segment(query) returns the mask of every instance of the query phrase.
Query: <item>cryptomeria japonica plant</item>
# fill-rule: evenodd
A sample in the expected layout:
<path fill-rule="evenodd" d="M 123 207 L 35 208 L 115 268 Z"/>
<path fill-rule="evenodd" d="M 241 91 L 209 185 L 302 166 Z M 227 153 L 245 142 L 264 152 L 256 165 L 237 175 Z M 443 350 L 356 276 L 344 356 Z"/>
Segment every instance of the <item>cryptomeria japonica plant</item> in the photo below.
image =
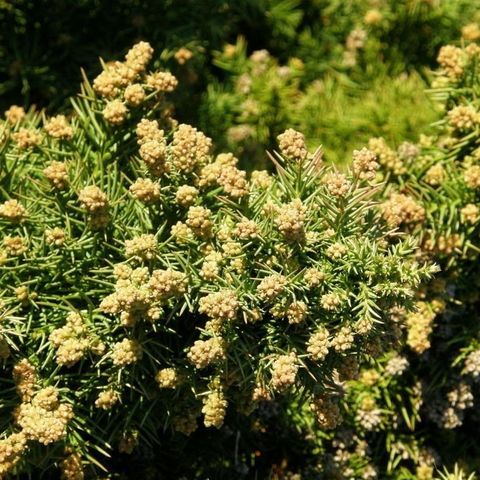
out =
<path fill-rule="evenodd" d="M 61 469 L 65 478 L 81 478 L 115 466 L 109 457 L 115 448 L 127 455 L 137 448 L 153 448 L 166 430 L 188 435 L 200 425 L 221 428 L 228 410 L 248 412 L 262 400 L 287 395 L 309 405 L 323 429 L 334 428 L 340 419 L 337 403 L 341 393 L 336 380 L 350 378 L 364 359 L 396 338 L 398 308 L 410 309 L 416 289 L 433 271 L 416 260 L 414 239 L 394 233 L 377 205 L 378 187 L 373 182 L 378 165 L 374 154 L 366 149 L 354 152 L 352 171 L 341 173 L 322 163 L 321 152 L 308 153 L 302 134 L 290 129 L 279 136 L 279 152 L 271 156 L 277 174 L 255 171 L 249 176 L 237 167 L 237 160 L 231 153 L 211 154 L 212 140 L 190 125 L 176 123 L 167 95 L 178 83 L 171 73 L 146 70 L 153 51 L 145 41 L 133 46 L 123 62 L 109 62 L 91 85 L 86 79 L 70 113 L 53 117 L 12 106 L 2 124 L 0 230 L 2 238 L 1 327 L 2 379 L 0 473 Z"/>

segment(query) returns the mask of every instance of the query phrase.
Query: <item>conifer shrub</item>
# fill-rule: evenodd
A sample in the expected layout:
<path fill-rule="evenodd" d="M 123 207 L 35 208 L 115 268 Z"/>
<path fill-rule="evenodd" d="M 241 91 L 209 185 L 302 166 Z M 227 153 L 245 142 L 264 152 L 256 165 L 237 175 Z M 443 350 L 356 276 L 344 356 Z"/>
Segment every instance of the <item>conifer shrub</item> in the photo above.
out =
<path fill-rule="evenodd" d="M 399 308 L 408 313 L 414 306 L 415 292 L 436 269 L 420 260 L 414 237 L 394 232 L 379 205 L 380 188 L 374 181 L 378 163 L 372 150 L 354 151 L 352 169 L 343 173 L 323 164 L 321 150 L 310 154 L 301 133 L 289 128 L 278 137 L 279 152 L 269 156 L 277 173 L 240 171 L 233 153 L 212 154 L 212 140 L 194 127 L 174 120 L 169 95 L 179 83 L 170 72 L 148 70 L 153 51 L 149 43 L 139 42 L 127 54 L 124 61 L 109 62 L 92 82 L 84 81 L 80 95 L 71 100 L 72 109 L 61 116 L 11 106 L 2 125 L 0 176 L 1 285 L 1 348 L 2 362 L 0 475 L 62 471 L 64 478 L 87 478 L 119 468 L 114 451 L 126 456 L 135 452 L 155 451 L 166 432 L 175 438 L 202 429 L 221 429 L 228 410 L 248 416 L 262 402 L 277 398 L 294 401 L 311 411 L 322 430 L 335 429 L 340 421 L 341 381 L 352 378 L 362 363 L 397 338 Z"/>

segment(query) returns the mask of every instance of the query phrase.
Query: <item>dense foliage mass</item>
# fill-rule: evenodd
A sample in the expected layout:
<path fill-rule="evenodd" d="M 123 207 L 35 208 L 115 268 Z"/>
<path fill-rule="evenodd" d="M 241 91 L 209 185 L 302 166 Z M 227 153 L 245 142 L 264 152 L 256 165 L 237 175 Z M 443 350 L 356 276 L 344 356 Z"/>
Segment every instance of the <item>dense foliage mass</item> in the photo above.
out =
<path fill-rule="evenodd" d="M 9 24 L 0 34 L 0 70 L 9 76 L 0 86 L 24 104 L 6 107 L 0 130 L 0 478 L 205 478 L 473 480 L 480 467 L 477 437 L 480 366 L 479 308 L 480 138 L 480 29 L 476 2 L 415 0 L 236 2 L 184 2 L 179 8 L 154 2 L 118 2 L 113 9 L 85 0 L 74 6 L 78 19 L 70 26 L 63 2 L 51 2 L 49 36 L 65 40 L 50 46 L 44 58 L 26 50 L 43 45 L 47 31 L 39 20 L 41 2 L 0 2 L 0 17 Z M 87 45 L 79 18 L 88 18 L 105 32 Z M 88 67 L 76 96 L 73 66 L 81 61 Z M 113 25 L 125 24 L 133 25 L 119 32 L 120 48 L 108 35 Z M 121 58 L 116 52 L 140 36 L 152 41 L 139 41 Z M 97 69 L 92 62 L 98 52 L 106 56 Z"/>
<path fill-rule="evenodd" d="M 11 433 L 3 442 L 21 450 L 10 459 L 12 468 L 31 447 L 64 441 L 71 455 L 87 456 L 85 434 L 103 438 L 105 449 L 117 439 L 123 449 L 156 435 L 159 425 L 187 433 L 196 429 L 198 415 L 206 426 L 221 427 L 229 403 L 245 410 L 298 386 L 321 422 L 330 429 L 338 423 L 333 371 L 347 379 L 373 340 L 396 329 L 391 312 L 411 303 L 414 290 L 430 271 L 414 261 L 412 240 L 387 241 L 391 229 L 374 202 L 376 158 L 367 148 L 354 153 L 353 173 L 343 174 L 323 165 L 320 152 L 310 156 L 302 135 L 291 129 L 279 136 L 278 175 L 255 170 L 249 180 L 231 153 L 210 156 L 211 140 L 198 130 L 169 117 L 165 97 L 178 83 L 169 72 L 144 72 L 153 51 L 144 41 L 128 52 L 125 61 L 106 66 L 90 87 L 87 82 L 70 118 L 60 115 L 48 118 L 10 108 L 5 126 L 3 176 L 5 198 L 0 207 L 3 238 L 3 280 L 9 287 L 4 296 L 4 355 L 15 386 L 3 407 L 16 407 Z M 28 339 L 21 348 L 16 341 Z"/>

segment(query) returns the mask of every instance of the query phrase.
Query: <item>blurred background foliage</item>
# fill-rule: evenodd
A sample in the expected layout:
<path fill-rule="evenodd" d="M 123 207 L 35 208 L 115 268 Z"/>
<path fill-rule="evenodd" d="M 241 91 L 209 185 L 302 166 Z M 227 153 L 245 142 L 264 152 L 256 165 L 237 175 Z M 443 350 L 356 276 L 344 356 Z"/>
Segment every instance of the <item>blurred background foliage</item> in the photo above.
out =
<path fill-rule="evenodd" d="M 348 151 L 365 143 L 368 137 L 381 135 L 393 143 L 414 139 L 416 130 L 427 126 L 435 117 L 436 112 L 423 94 L 428 68 L 434 66 L 439 46 L 460 38 L 462 27 L 478 19 L 478 0 L 241 0 L 234 2 L 219 0 L 192 1 L 122 0 L 111 2 L 95 0 L 0 0 L 0 108 L 4 110 L 13 103 L 47 108 L 51 114 L 65 107 L 68 96 L 75 94 L 81 81 L 80 66 L 94 74 L 99 72 L 97 58 L 120 58 L 136 40 L 145 39 L 162 55 L 157 60 L 167 64 L 180 80 L 180 88 L 174 101 L 178 120 L 201 125 L 206 133 L 215 137 L 219 149 L 229 147 L 241 154 L 244 166 L 252 168 L 263 156 L 258 153 L 273 147 L 273 139 L 288 126 L 303 130 L 310 144 L 323 143 L 327 158 L 342 163 Z M 266 71 L 255 73 L 251 53 L 265 49 L 271 54 Z M 187 59 L 174 56 L 183 46 L 193 54 Z M 245 88 L 245 77 L 253 73 L 250 91 Z"/>

